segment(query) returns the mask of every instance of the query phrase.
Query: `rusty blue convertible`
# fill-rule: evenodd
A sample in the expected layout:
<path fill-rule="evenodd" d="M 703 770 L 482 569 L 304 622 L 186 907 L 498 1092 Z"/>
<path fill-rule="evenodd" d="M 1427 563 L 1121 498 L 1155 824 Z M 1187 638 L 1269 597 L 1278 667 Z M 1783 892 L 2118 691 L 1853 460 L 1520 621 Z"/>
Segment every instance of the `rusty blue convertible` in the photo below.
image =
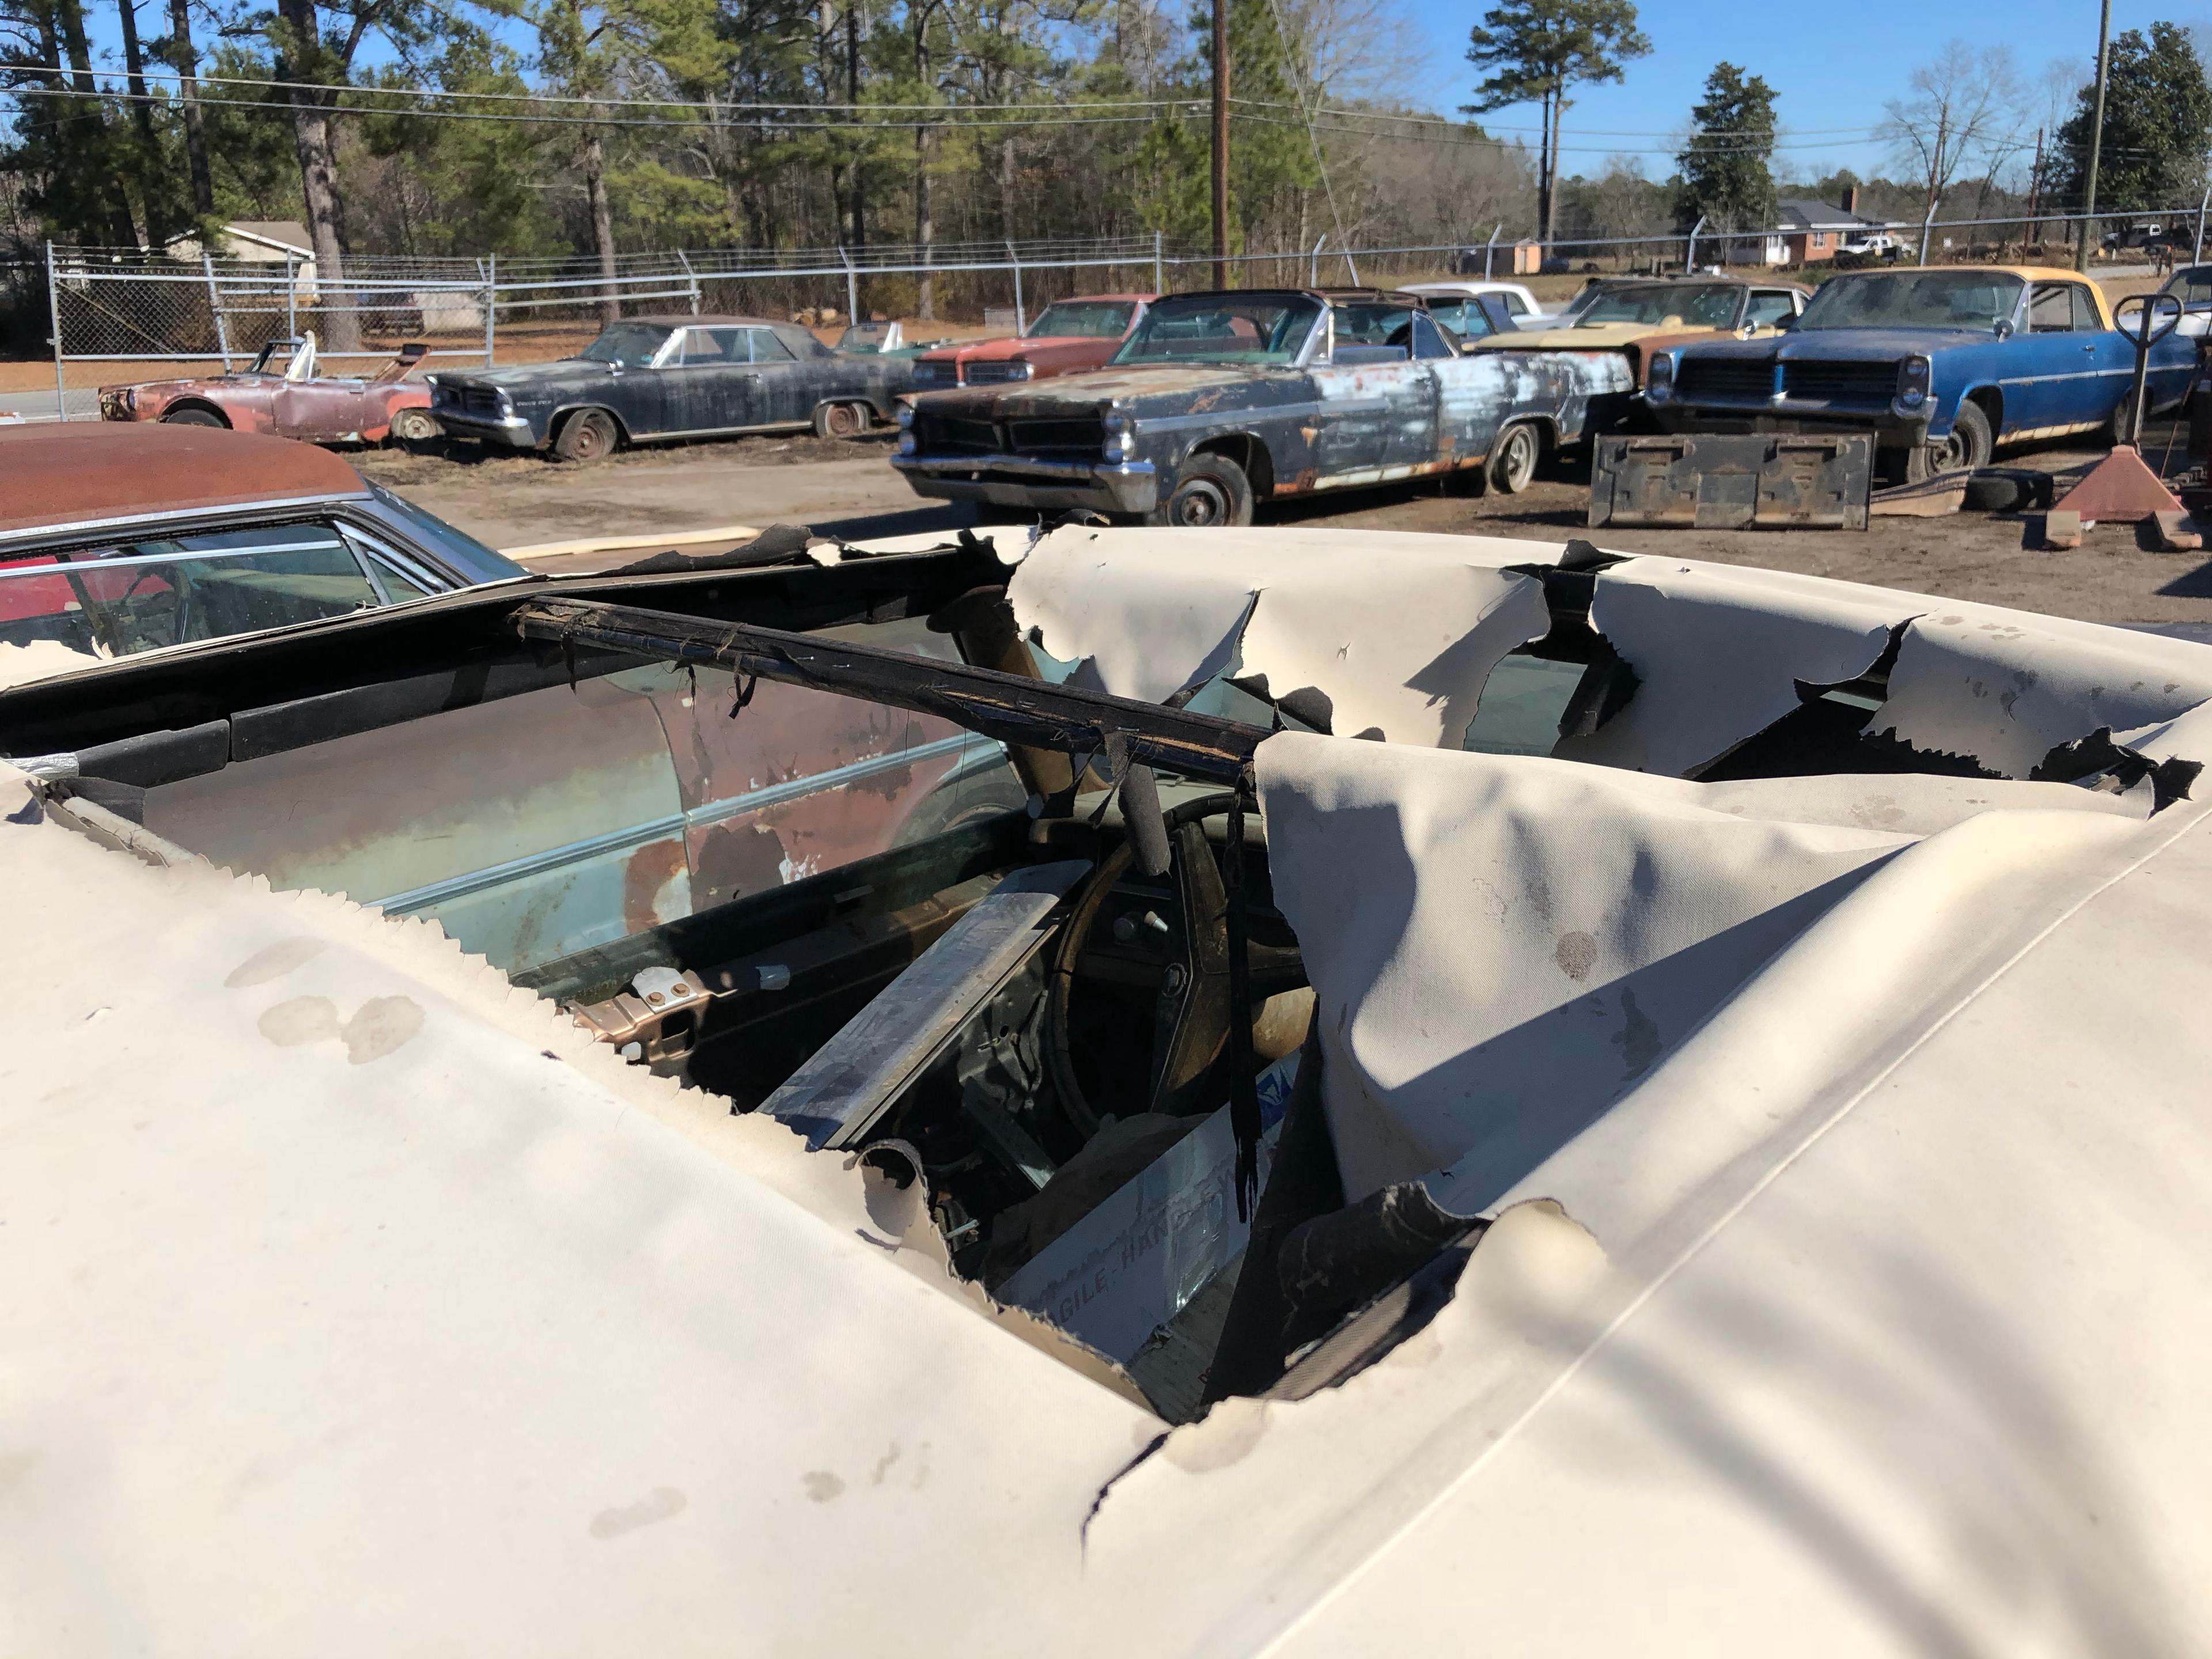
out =
<path fill-rule="evenodd" d="M 1545 453 L 1574 443 L 1626 405 L 1634 389 L 1628 367 L 1617 356 L 1567 353 L 1461 354 L 1458 338 L 1431 315 L 1421 296 L 1377 290 L 1227 290 L 1162 299 L 1103 369 L 1034 386 L 997 386 L 923 394 L 905 411 L 896 465 L 921 495 L 1025 511 L 1089 510 L 1161 525 L 1197 526 L 1250 523 L 1256 503 L 1314 491 L 1376 484 L 1432 473 L 1464 472 L 1504 493 L 1526 487 Z"/>

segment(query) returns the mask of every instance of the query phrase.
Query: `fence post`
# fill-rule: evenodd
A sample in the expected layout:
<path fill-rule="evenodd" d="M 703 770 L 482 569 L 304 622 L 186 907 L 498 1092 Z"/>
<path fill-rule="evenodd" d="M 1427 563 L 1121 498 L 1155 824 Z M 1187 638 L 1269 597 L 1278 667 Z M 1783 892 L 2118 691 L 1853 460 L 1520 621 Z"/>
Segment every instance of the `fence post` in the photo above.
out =
<path fill-rule="evenodd" d="M 2207 209 L 2212 209 L 2212 185 L 2209 183 L 2198 213 L 2192 264 L 2201 262 L 2205 234 Z"/>
<path fill-rule="evenodd" d="M 1025 332 L 1026 326 L 1022 284 L 1021 269 L 1018 252 L 1012 241 L 1009 240 L 1005 244 L 1012 264 L 1018 335 Z"/>
<path fill-rule="evenodd" d="M 845 246 L 839 244 L 837 252 L 845 270 L 848 295 L 847 321 L 849 325 L 859 322 L 857 299 L 857 279 L 854 264 Z"/>
<path fill-rule="evenodd" d="M 1154 290 L 1156 295 L 1164 293 L 1164 265 L 1162 253 L 1162 233 L 1156 228 L 1153 238 Z"/>
<path fill-rule="evenodd" d="M 1928 263 L 1929 246 L 1933 223 L 1940 202 L 1931 203 L 1923 222 L 1917 261 L 1918 267 L 1924 268 Z"/>
<path fill-rule="evenodd" d="M 1318 287 L 1318 255 L 1326 240 L 1326 233 L 1318 237 L 1310 253 L 1310 286 Z"/>
<path fill-rule="evenodd" d="M 495 349 L 496 257 L 495 253 L 489 256 L 485 263 L 485 276 L 483 313 L 483 360 L 486 367 L 493 367 Z"/>
<path fill-rule="evenodd" d="M 678 250 L 675 254 L 687 278 L 690 314 L 696 316 L 702 313 L 702 291 L 696 274 L 683 250 Z"/>
<path fill-rule="evenodd" d="M 46 259 L 49 289 L 50 316 L 55 358 L 55 380 L 57 397 L 57 419 L 66 420 L 64 342 L 58 308 L 58 295 L 52 244 L 49 240 L 46 245 Z"/>
<path fill-rule="evenodd" d="M 1686 274 L 1694 270 L 1696 246 L 1698 234 L 1706 222 L 1705 216 L 1701 215 L 1689 233 L 1685 269 Z"/>
<path fill-rule="evenodd" d="M 297 338 L 298 331 L 296 315 L 296 280 L 295 261 L 289 252 L 285 257 L 286 288 L 287 336 Z"/>
<path fill-rule="evenodd" d="M 1484 274 L 1485 281 L 1492 280 L 1495 245 L 1502 229 L 1502 222 L 1495 225 L 1486 246 Z"/>
<path fill-rule="evenodd" d="M 216 335 L 218 349 L 227 374 L 231 370 L 231 355 L 228 342 L 227 327 L 213 268 L 211 255 L 204 250 L 203 255 L 204 276 Z"/>

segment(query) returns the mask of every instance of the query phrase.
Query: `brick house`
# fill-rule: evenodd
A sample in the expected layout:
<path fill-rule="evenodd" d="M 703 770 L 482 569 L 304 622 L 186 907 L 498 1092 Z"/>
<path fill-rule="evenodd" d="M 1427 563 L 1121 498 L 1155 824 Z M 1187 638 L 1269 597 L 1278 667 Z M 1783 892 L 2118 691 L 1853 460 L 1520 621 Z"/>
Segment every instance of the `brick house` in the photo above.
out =
<path fill-rule="evenodd" d="M 1845 241 L 1890 228 L 1888 222 L 1863 216 L 1857 210 L 1858 189 L 1855 186 L 1845 189 L 1840 205 L 1796 198 L 1778 201 L 1778 224 L 1787 249 L 1789 264 L 1798 265 L 1831 260 Z"/>

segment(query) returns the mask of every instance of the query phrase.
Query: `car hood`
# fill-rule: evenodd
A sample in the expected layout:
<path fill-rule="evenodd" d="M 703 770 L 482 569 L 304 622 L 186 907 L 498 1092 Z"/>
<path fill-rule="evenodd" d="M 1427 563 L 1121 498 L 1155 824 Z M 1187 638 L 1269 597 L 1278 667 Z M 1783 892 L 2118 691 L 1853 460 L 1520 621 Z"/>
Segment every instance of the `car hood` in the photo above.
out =
<path fill-rule="evenodd" d="M 918 409 L 979 417 L 996 415 L 1018 417 L 1115 405 L 1139 407 L 1158 399 L 1187 409 L 1194 398 L 1303 372 L 1282 368 L 1223 364 L 1107 368 L 1067 378 L 1033 390 L 1013 386 L 998 386 L 930 393 L 917 399 Z"/>
<path fill-rule="evenodd" d="M 1942 349 L 1995 343 L 1995 337 L 1986 331 L 1930 328 L 1832 328 L 1796 331 L 1783 339 L 1777 354 L 1785 360 L 1853 361 L 1892 361 L 1908 355 L 1928 355 Z"/>
<path fill-rule="evenodd" d="M 578 357 L 544 363 L 495 368 L 464 372 L 438 371 L 440 384 L 484 386 L 513 393 L 553 392 L 604 382 L 617 374 L 616 367 Z M 644 372 L 627 369 L 621 373 Z"/>

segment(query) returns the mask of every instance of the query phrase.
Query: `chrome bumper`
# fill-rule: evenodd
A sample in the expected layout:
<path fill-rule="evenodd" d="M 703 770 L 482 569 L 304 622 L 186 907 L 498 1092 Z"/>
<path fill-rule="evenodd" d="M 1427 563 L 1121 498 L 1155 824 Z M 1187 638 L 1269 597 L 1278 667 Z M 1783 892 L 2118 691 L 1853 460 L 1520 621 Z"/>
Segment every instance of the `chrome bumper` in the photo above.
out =
<path fill-rule="evenodd" d="M 950 458 L 917 455 L 892 458 L 892 464 L 922 496 L 949 500 L 978 501 L 998 506 L 1056 510 L 1083 507 L 1110 514 L 1140 514 L 1151 512 L 1158 500 L 1154 464 L 1146 460 L 1116 464 L 1053 461 L 1023 456 L 994 455 Z"/>
<path fill-rule="evenodd" d="M 539 441 L 528 418 L 515 414 L 500 417 L 486 417 L 465 414 L 459 407 L 433 404 L 429 411 L 447 435 L 474 438 L 517 449 L 534 449 Z"/>

